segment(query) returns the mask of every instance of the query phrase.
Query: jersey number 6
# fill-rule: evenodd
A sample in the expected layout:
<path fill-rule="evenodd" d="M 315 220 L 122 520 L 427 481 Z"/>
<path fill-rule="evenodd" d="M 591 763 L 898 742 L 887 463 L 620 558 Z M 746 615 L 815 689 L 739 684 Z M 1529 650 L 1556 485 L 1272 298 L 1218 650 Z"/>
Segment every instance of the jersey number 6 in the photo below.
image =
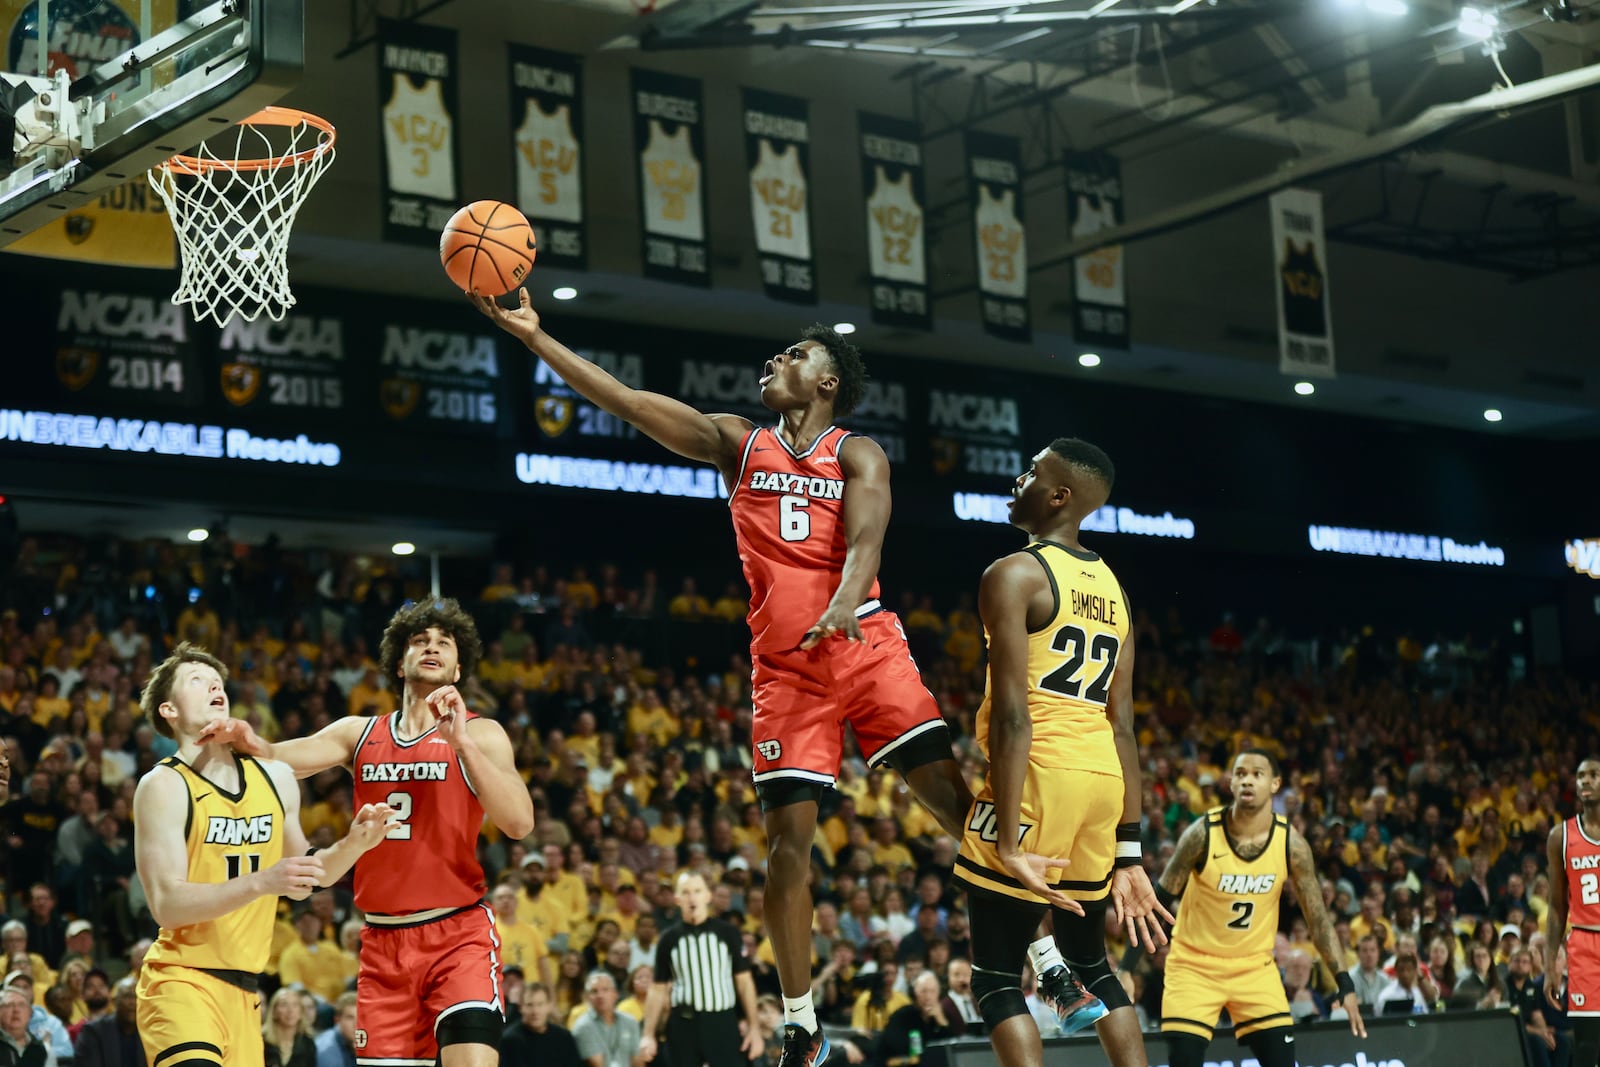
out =
<path fill-rule="evenodd" d="M 780 499 L 780 535 L 785 541 L 794 542 L 804 541 L 809 537 L 810 529 L 809 513 L 805 510 L 811 502 L 808 498 L 796 495 L 783 495 Z"/>

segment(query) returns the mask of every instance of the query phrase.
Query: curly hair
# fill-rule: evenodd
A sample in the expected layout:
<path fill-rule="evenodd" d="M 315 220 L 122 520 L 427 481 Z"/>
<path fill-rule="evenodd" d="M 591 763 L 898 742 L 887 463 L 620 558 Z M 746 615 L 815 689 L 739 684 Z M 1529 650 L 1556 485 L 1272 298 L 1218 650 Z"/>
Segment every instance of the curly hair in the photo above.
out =
<path fill-rule="evenodd" d="M 178 668 L 185 664 L 198 664 L 208 666 L 217 671 L 224 685 L 228 684 L 229 672 L 225 663 L 203 647 L 185 641 L 178 644 L 169 656 L 153 669 L 142 690 L 139 703 L 142 713 L 157 732 L 168 738 L 174 738 L 173 726 L 159 711 L 160 706 L 169 701 Z"/>
<path fill-rule="evenodd" d="M 455 641 L 462 679 L 471 676 L 484 650 L 474 618 L 453 598 L 428 598 L 405 604 L 392 616 L 383 633 L 379 653 L 380 675 L 391 682 L 398 677 L 399 665 L 412 638 L 436 627 Z"/>
<path fill-rule="evenodd" d="M 840 419 L 854 410 L 865 395 L 868 376 L 860 351 L 835 330 L 817 322 L 801 331 L 801 339 L 819 342 L 827 351 L 839 380 L 834 399 L 834 415 Z"/>

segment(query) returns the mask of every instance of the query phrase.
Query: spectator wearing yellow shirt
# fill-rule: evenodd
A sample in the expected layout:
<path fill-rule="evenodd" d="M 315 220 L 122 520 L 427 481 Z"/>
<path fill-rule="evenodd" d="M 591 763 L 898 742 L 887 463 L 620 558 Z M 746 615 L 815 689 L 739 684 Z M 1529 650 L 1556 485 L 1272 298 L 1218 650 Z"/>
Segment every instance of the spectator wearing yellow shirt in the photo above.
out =
<path fill-rule="evenodd" d="M 525 691 L 537 691 L 547 688 L 551 668 L 539 660 L 539 648 L 531 639 L 522 645 L 519 657 L 509 670 L 510 684 Z"/>
<path fill-rule="evenodd" d="M 942 638 L 945 628 L 944 621 L 933 607 L 933 596 L 924 594 L 920 599 L 915 609 L 908 613 L 905 619 L 905 624 L 908 630 L 924 631 Z"/>
<path fill-rule="evenodd" d="M 543 853 L 536 851 L 528 854 L 522 863 L 523 887 L 516 899 L 516 914 L 518 922 L 528 925 L 536 931 L 548 951 L 555 953 L 565 951 L 570 938 L 571 925 L 569 918 L 576 917 L 560 894 L 554 891 L 545 878 L 545 859 Z"/>
<path fill-rule="evenodd" d="M 849 843 L 850 829 L 856 822 L 856 809 L 855 800 L 849 795 L 842 797 L 834 813 L 820 825 L 820 829 L 832 852 L 836 855 Z"/>
<path fill-rule="evenodd" d="M 481 591 L 479 599 L 485 602 L 491 602 L 510 599 L 518 595 L 518 588 L 514 580 L 512 565 L 505 563 L 497 563 L 493 568 L 490 582 Z"/>
<path fill-rule="evenodd" d="M 680 592 L 668 603 L 668 615 L 674 619 L 694 621 L 703 619 L 711 615 L 711 606 L 704 596 L 698 595 L 695 579 L 691 577 L 685 577 Z"/>
<path fill-rule="evenodd" d="M 630 739 L 641 736 L 648 737 L 652 746 L 659 748 L 664 747 L 680 733 L 680 723 L 661 702 L 660 697 L 654 689 L 643 689 L 639 694 L 638 701 L 631 706 L 627 714 L 627 731 Z"/>
<path fill-rule="evenodd" d="M 585 710 L 579 713 L 573 725 L 573 729 L 566 739 L 566 749 L 582 756 L 586 767 L 593 768 L 600 765 L 600 738 L 595 717 L 591 711 Z"/>
<path fill-rule="evenodd" d="M 893 871 L 915 867 L 915 860 L 908 848 L 897 840 L 897 826 L 894 820 L 888 817 L 881 817 L 875 822 L 874 833 L 873 863 Z"/>
<path fill-rule="evenodd" d="M 46 673 L 40 678 L 38 692 L 33 701 L 32 721 L 41 728 L 49 729 L 57 717 L 64 721 L 70 713 L 70 701 L 60 695 L 60 681 L 55 675 Z"/>
<path fill-rule="evenodd" d="M 952 614 L 951 619 L 952 624 L 944 645 L 945 654 L 955 660 L 964 674 L 972 672 L 976 667 L 982 647 L 981 635 L 975 618 L 967 614 Z"/>
<path fill-rule="evenodd" d="M 342 949 L 334 942 L 321 940 L 323 925 L 322 917 L 308 907 L 296 917 L 293 924 L 298 940 L 284 948 L 279 960 L 279 976 L 285 985 L 298 983 L 330 1004 L 344 992 L 347 966 Z"/>
<path fill-rule="evenodd" d="M 669 803 L 663 806 L 660 822 L 649 830 L 649 839 L 652 844 L 667 850 L 676 850 L 683 839 L 684 831 L 681 818 L 675 806 Z"/>
<path fill-rule="evenodd" d="M 380 676 L 376 666 L 369 665 L 360 682 L 351 688 L 348 699 L 348 714 L 353 715 L 362 715 L 374 717 L 389 715 L 397 709 L 397 701 L 395 695 Z"/>
<path fill-rule="evenodd" d="M 222 632 L 221 622 L 205 597 L 201 597 L 179 614 L 175 629 L 176 639 L 180 642 L 187 641 L 205 648 L 217 648 Z"/>
<path fill-rule="evenodd" d="M 851 1016 L 851 1028 L 856 1031 L 876 1034 L 883 1029 L 889 1017 L 900 1008 L 911 1002 L 904 994 L 893 991 L 899 975 L 899 967 L 894 961 L 883 961 L 871 980 L 871 986 L 859 994 L 854 1003 Z"/>
<path fill-rule="evenodd" d="M 541 852 L 547 888 L 562 904 L 571 923 L 587 918 L 589 901 L 588 888 L 578 873 L 566 868 L 561 849 L 553 845 L 545 845 Z"/>
<path fill-rule="evenodd" d="M 477 677 L 496 694 L 504 696 L 512 684 L 516 665 L 505 657 L 503 644 L 496 640 L 489 642 L 484 659 L 479 663 L 475 672 Z"/>
<path fill-rule="evenodd" d="M 735 624 L 745 618 L 748 608 L 748 596 L 743 593 L 737 582 L 728 582 L 720 598 L 712 605 L 710 613 L 718 619 Z M 748 671 L 744 677 L 748 678 Z"/>
<path fill-rule="evenodd" d="M 566 585 L 564 602 L 580 613 L 594 610 L 599 602 L 599 591 L 588 576 L 587 567 L 577 565 Z"/>
<path fill-rule="evenodd" d="M 554 970 L 545 941 L 538 927 L 518 920 L 518 894 L 516 888 L 508 884 L 502 883 L 495 886 L 490 895 L 495 915 L 496 931 L 500 940 L 500 956 L 503 966 L 519 966 L 526 977 L 549 984 L 554 978 Z"/>

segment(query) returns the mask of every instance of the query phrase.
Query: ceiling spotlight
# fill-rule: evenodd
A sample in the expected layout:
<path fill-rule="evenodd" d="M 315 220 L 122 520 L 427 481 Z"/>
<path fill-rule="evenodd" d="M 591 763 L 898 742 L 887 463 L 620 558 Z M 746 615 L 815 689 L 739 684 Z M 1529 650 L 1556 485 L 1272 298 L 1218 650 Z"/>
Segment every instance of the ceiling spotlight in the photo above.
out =
<path fill-rule="evenodd" d="M 414 554 L 416 550 L 416 546 L 410 542 L 402 541 L 394 544 L 391 550 L 394 555 L 401 556 L 408 556 Z"/>
<path fill-rule="evenodd" d="M 1086 368 L 1092 368 L 1100 365 L 1101 361 L 1101 356 L 1093 352 L 1085 352 L 1078 355 L 1078 361 L 1080 365 Z"/>
<path fill-rule="evenodd" d="M 207 529 L 203 528 L 195 528 L 188 531 L 187 537 L 189 541 L 197 543 L 204 542 L 208 539 L 209 533 Z"/>
<path fill-rule="evenodd" d="M 1458 20 L 1458 31 L 1468 37 L 1479 40 L 1488 40 L 1499 31 L 1499 20 L 1497 14 L 1492 11 L 1486 11 L 1471 5 L 1462 6 Z"/>
<path fill-rule="evenodd" d="M 1309 381 L 1300 381 L 1295 383 L 1294 388 L 1295 393 L 1301 396 L 1309 396 L 1315 394 L 1315 385 Z"/>
<path fill-rule="evenodd" d="M 1488 408 L 1483 411 L 1483 417 L 1487 422 L 1496 423 L 1502 421 L 1503 417 L 1501 410 L 1494 408 Z"/>
<path fill-rule="evenodd" d="M 1366 0 L 1365 6 L 1373 13 L 1391 17 L 1401 17 L 1407 14 L 1409 10 L 1408 4 L 1403 0 Z"/>
<path fill-rule="evenodd" d="M 578 292 L 576 288 L 569 286 L 564 286 L 556 288 L 552 291 L 552 295 L 556 300 L 567 301 L 577 298 Z"/>
<path fill-rule="evenodd" d="M 853 333 L 857 330 L 855 324 L 850 322 L 839 322 L 834 324 L 833 329 L 838 333 L 842 335 L 848 335 Z"/>

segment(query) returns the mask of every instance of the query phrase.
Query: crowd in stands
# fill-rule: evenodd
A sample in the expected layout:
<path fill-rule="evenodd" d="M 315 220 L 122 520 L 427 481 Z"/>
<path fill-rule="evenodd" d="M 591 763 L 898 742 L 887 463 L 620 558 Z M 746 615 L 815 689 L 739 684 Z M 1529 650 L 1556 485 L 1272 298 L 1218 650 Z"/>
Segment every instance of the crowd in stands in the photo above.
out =
<path fill-rule="evenodd" d="M 1144 771 L 1143 849 L 1154 881 L 1187 823 L 1225 799 L 1231 755 L 1252 746 L 1276 753 L 1285 771 L 1276 805 L 1310 841 L 1346 958 L 1320 961 L 1297 908 L 1286 906 L 1277 956 L 1296 1020 L 1327 1018 L 1334 971 L 1350 968 L 1366 1006 L 1409 1001 L 1413 1012 L 1508 1008 L 1523 1016 L 1531 1045 L 1559 1051 L 1567 1025 L 1558 993 L 1563 960 L 1538 934 L 1550 897 L 1544 837 L 1574 806 L 1572 772 L 1600 724 L 1596 687 L 1555 675 L 1522 676 L 1499 650 L 1362 629 L 1312 646 L 1263 622 L 1245 635 L 1231 621 L 1138 612 L 1136 706 Z M 7 971 L 0 990 L 0 1036 L 28 997 L 28 1027 L 59 1062 L 132 1033 L 132 979 L 155 932 L 134 868 L 130 811 L 136 780 L 174 747 L 139 718 L 139 685 L 175 641 L 206 645 L 230 665 L 232 709 L 270 739 L 304 735 L 343 715 L 394 711 L 397 693 L 373 660 L 384 622 L 407 598 L 429 595 L 422 572 L 396 571 L 397 562 L 211 540 L 201 546 L 35 537 L 0 584 L 0 711 L 11 768 L 3 869 L 9 921 L 0 930 Z M 740 648 L 745 597 L 736 583 L 712 601 L 686 576 L 669 585 L 605 562 L 593 567 L 483 565 L 471 587 L 443 589 L 475 610 L 487 656 L 462 687 L 472 708 L 504 724 L 536 805 L 536 831 L 525 841 L 504 840 L 487 825 L 479 845 L 504 946 L 508 1063 L 578 1064 L 589 1018 L 642 1017 L 658 935 L 674 918 L 673 881 L 685 869 L 706 875 L 715 912 L 742 929 L 767 1025 L 779 1029 L 778 982 L 762 914 L 766 839 L 750 776 L 750 666 L 744 654 L 668 662 L 613 636 L 619 617 L 721 635 L 707 647 Z M 814 848 L 813 992 L 843 1058 L 891 1067 L 915 1058 L 917 1043 L 983 1031 L 970 994 L 968 915 L 950 880 L 954 846 L 894 775 L 849 756 L 825 805 Z M 270 1065 L 350 1067 L 360 922 L 346 884 L 280 911 L 263 1020 Z M 975 785 L 985 770 L 972 728 L 983 693 L 982 634 L 970 591 L 906 594 L 899 607 L 921 669 L 953 728 L 964 769 Z M 302 821 L 312 845 L 331 845 L 352 820 L 350 781 L 341 770 L 306 780 Z M 1147 1027 L 1159 1022 L 1164 952 L 1132 954 L 1109 923 L 1107 945 Z M 1047 1035 L 1056 1019 L 1030 992 L 1030 1007 Z"/>

